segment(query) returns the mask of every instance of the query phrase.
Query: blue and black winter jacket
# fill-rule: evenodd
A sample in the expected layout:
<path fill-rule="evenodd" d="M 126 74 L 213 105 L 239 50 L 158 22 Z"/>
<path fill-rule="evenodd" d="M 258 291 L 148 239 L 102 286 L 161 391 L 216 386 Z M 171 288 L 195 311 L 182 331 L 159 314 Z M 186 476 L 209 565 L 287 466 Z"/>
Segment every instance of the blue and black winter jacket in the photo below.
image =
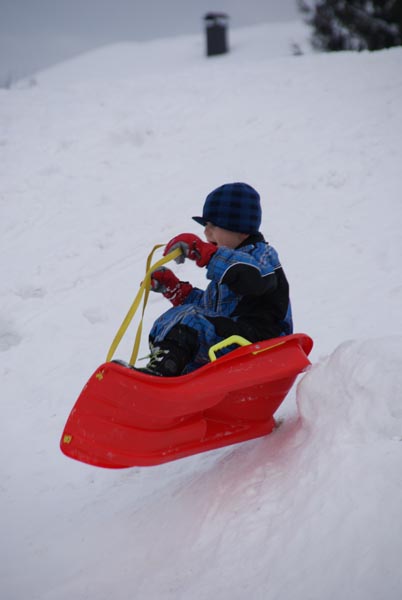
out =
<path fill-rule="evenodd" d="M 205 290 L 194 288 L 184 303 L 201 306 L 207 314 L 214 311 L 223 316 L 206 316 L 214 326 L 217 334 L 223 338 L 237 333 L 252 342 L 293 333 L 291 307 L 289 297 L 289 286 L 275 249 L 267 243 L 261 233 L 250 235 L 239 247 L 234 250 L 221 246 L 212 257 L 207 268 L 207 278 L 212 281 Z"/>

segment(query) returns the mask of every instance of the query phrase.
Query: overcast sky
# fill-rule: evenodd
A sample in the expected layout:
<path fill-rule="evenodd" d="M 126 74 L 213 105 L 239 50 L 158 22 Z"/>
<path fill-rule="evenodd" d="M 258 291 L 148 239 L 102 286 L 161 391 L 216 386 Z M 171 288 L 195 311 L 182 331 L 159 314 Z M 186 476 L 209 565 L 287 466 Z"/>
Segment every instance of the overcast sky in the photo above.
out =
<path fill-rule="evenodd" d="M 16 78 L 27 75 L 75 55 L 99 46 L 119 41 L 136 41 L 201 32 L 203 26 L 202 19 L 206 12 L 213 11 L 225 12 L 230 15 L 230 27 L 239 27 L 258 23 L 299 19 L 295 0 L 65 0 L 0 0 L 0 81 L 6 77 Z"/>

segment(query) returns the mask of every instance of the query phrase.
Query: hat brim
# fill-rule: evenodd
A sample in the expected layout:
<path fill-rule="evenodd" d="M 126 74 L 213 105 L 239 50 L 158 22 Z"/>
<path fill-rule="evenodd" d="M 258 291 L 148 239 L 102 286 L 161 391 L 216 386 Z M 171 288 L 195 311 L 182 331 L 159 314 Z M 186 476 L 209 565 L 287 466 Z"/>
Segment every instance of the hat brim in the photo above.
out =
<path fill-rule="evenodd" d="M 201 217 L 197 216 L 193 216 L 192 219 L 196 221 L 199 224 L 203 226 L 207 225 L 206 224 L 206 220 Z"/>

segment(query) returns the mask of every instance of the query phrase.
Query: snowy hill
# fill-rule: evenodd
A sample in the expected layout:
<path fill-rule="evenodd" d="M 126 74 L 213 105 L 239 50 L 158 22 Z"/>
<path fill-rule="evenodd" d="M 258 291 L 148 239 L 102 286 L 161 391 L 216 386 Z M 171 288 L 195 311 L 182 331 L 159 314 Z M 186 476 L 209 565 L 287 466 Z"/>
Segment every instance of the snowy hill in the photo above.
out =
<path fill-rule="evenodd" d="M 304 44 L 300 26 L 280 25 L 232 31 L 232 53 L 209 61 L 202 57 L 202 44 L 198 36 L 105 48 L 39 74 L 33 87 L 23 82 L 13 90 L 0 90 L 0 266 L 0 337 L 2 408 L 1 499 L 2 559 L 0 567 L 1 597 L 5 600 L 128 599 L 311 600 L 399 600 L 402 594 L 400 559 L 402 548 L 402 269 L 401 138 L 402 48 L 371 53 L 291 56 L 290 43 Z M 66 419 L 85 381 L 102 360 L 137 290 L 150 248 L 182 231 L 202 232 L 190 217 L 201 209 L 205 195 L 218 184 L 236 180 L 246 180 L 260 191 L 263 201 L 263 232 L 279 251 L 291 285 L 296 330 L 308 333 L 315 340 L 311 369 L 301 378 L 279 412 L 281 427 L 268 437 L 154 468 L 106 472 L 67 459 L 59 452 L 59 439 Z M 159 297 L 151 297 L 144 329 L 169 305 Z M 203 272 L 188 264 L 175 268 L 179 274 L 202 286 Z M 128 359 L 130 338 L 119 354 Z M 140 352 L 146 355 L 146 335 Z"/>

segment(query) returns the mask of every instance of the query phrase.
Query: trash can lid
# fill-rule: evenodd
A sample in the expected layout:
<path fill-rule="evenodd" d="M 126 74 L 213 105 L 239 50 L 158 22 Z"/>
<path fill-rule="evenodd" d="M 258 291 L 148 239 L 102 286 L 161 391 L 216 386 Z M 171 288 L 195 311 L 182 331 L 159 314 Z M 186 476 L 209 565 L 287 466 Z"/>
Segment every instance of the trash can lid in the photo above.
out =
<path fill-rule="evenodd" d="M 225 13 L 210 12 L 206 14 L 204 18 L 206 20 L 225 19 L 229 19 L 229 15 Z"/>

